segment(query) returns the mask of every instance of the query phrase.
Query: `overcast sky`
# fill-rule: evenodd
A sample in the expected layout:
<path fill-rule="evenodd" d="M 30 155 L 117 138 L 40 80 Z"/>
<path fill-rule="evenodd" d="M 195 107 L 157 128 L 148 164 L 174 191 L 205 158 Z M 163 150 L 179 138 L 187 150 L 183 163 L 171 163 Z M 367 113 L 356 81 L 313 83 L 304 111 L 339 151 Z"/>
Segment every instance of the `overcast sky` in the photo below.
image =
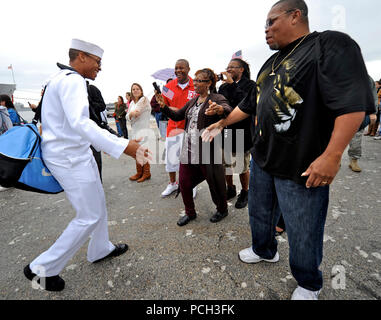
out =
<path fill-rule="evenodd" d="M 77 38 L 97 44 L 105 50 L 102 62 L 102 69 L 94 83 L 102 92 L 107 103 L 116 101 L 117 97 L 129 91 L 132 83 L 137 82 L 141 84 L 147 96 L 151 96 L 153 79 L 150 75 L 162 68 L 173 68 L 177 59 L 184 58 L 190 62 L 192 77 L 198 69 L 206 67 L 212 68 L 216 73 L 224 70 L 234 52 L 242 49 L 244 60 L 250 63 L 254 81 L 260 67 L 272 53 L 265 42 L 264 24 L 268 11 L 276 1 L 262 0 L 193 0 L 189 1 L 173 0 L 142 0 L 136 1 L 102 0 L 46 0 L 4 0 L 1 4 L 1 14 L 0 83 L 13 83 L 12 74 L 8 66 L 12 64 L 17 88 L 15 99 L 25 104 L 27 101 L 16 99 L 25 97 L 38 99 L 41 88 L 46 79 L 57 70 L 56 62 L 68 64 L 68 51 L 72 38 Z M 311 31 L 338 30 L 348 33 L 360 46 L 370 75 L 376 80 L 381 79 L 381 58 L 379 14 L 379 0 L 306 0 L 309 7 L 310 27 Z"/>

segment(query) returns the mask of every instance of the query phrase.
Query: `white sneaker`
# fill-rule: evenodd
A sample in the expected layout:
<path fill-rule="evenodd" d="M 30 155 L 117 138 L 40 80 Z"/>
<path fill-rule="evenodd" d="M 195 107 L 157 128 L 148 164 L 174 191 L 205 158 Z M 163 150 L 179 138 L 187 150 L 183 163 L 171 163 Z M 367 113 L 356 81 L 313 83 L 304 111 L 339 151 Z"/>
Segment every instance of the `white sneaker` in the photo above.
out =
<path fill-rule="evenodd" d="M 193 188 L 193 198 L 195 198 L 197 194 L 197 187 Z"/>
<path fill-rule="evenodd" d="M 166 197 L 170 195 L 174 192 L 177 191 L 178 187 L 178 183 L 176 182 L 174 183 L 169 183 L 165 190 L 161 193 L 161 197 Z"/>
<path fill-rule="evenodd" d="M 239 258 L 242 262 L 247 263 L 257 263 L 261 261 L 264 261 L 274 263 L 279 261 L 279 255 L 277 251 L 273 259 L 266 259 L 262 258 L 255 254 L 251 247 L 241 250 L 239 253 Z"/>
<path fill-rule="evenodd" d="M 318 297 L 321 290 L 315 291 L 308 290 L 302 287 L 298 286 L 294 291 L 292 295 L 291 300 L 318 300 Z"/>
<path fill-rule="evenodd" d="M 11 188 L 8 188 L 0 186 L 0 193 L 1 191 L 5 191 L 9 189 Z"/>
<path fill-rule="evenodd" d="M 379 136 L 376 136 L 372 139 L 377 140 L 381 140 L 381 135 L 377 135 Z"/>

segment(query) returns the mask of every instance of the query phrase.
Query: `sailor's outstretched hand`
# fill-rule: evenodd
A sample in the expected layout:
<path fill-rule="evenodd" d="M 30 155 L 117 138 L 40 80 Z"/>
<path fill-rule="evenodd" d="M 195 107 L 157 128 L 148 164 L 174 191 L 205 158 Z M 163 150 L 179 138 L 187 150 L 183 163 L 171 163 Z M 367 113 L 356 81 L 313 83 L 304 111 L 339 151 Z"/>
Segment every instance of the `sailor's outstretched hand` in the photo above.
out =
<path fill-rule="evenodd" d="M 142 138 L 141 138 L 134 140 L 130 140 L 128 145 L 124 152 L 126 154 L 136 159 L 137 162 L 141 165 L 143 165 L 152 161 L 152 152 L 145 146 L 143 146 L 138 143 L 142 141 Z"/>

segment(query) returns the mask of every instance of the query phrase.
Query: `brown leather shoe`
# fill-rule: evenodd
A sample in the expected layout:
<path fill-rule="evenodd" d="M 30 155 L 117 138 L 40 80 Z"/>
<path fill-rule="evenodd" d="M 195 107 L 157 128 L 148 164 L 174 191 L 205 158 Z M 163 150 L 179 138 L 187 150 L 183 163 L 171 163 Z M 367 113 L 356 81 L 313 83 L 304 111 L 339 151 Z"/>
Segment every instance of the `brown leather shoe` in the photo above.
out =
<path fill-rule="evenodd" d="M 136 162 L 136 168 L 137 172 L 133 177 L 132 175 L 129 179 L 132 181 L 135 181 L 141 178 L 143 174 L 143 166 L 142 166 Z"/>
<path fill-rule="evenodd" d="M 140 179 L 137 180 L 138 183 L 140 183 L 151 178 L 150 169 L 150 165 L 149 163 L 145 163 L 147 164 L 143 165 L 143 174 Z"/>

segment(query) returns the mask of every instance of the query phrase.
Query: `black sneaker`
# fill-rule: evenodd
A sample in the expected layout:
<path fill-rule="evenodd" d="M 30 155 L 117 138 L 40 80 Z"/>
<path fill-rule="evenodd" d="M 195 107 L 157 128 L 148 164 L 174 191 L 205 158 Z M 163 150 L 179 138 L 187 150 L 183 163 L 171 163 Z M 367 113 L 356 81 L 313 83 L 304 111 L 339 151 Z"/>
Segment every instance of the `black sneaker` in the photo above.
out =
<path fill-rule="evenodd" d="M 238 197 L 237 201 L 235 205 L 236 208 L 241 209 L 247 206 L 248 202 L 248 191 L 242 190 L 241 191 Z"/>
<path fill-rule="evenodd" d="M 232 186 L 228 186 L 227 189 L 227 200 L 229 200 L 233 198 L 237 195 L 236 190 L 236 186 L 234 185 Z"/>

